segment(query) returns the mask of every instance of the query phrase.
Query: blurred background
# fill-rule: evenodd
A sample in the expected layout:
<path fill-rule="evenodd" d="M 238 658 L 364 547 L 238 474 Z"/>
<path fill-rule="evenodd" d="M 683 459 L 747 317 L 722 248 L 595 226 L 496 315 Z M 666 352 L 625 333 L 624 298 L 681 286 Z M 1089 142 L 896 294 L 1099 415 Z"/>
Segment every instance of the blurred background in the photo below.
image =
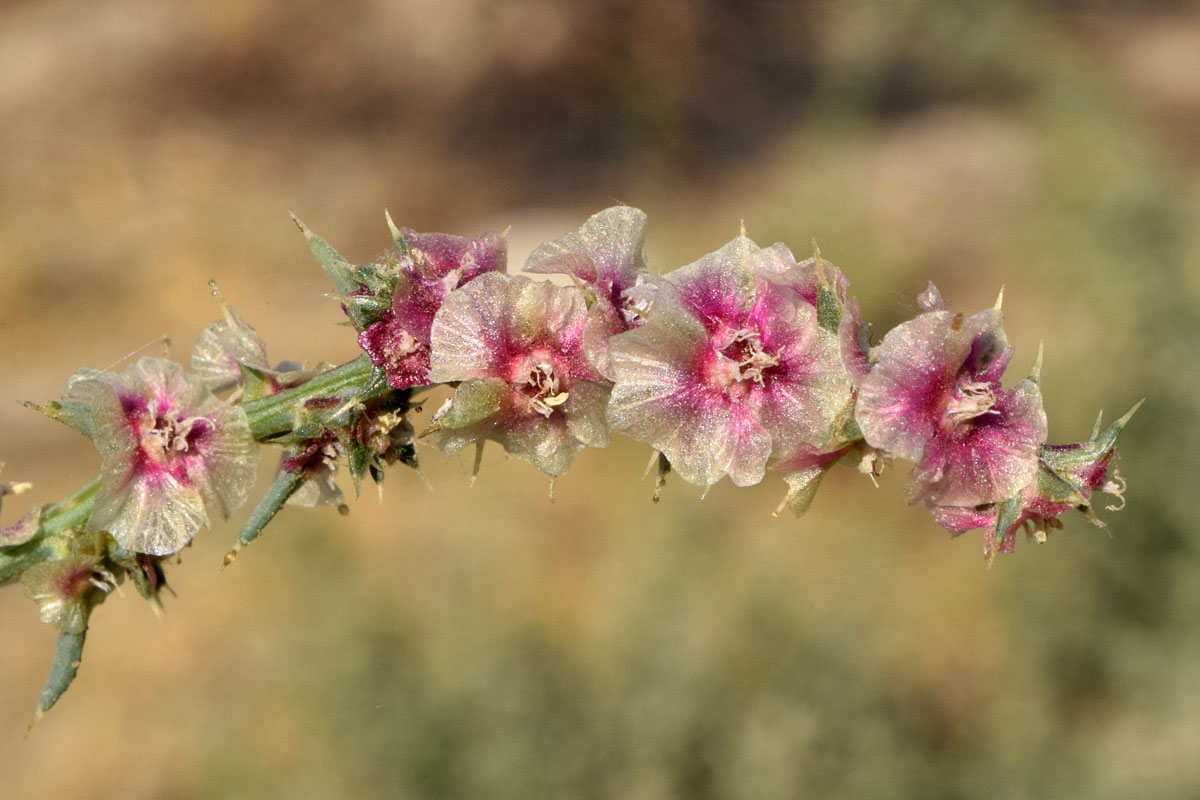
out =
<path fill-rule="evenodd" d="M 1129 502 L 1101 531 L 1076 515 L 1048 542 L 985 566 L 978 532 L 954 540 L 903 499 L 904 465 L 874 487 L 850 469 L 831 473 L 807 518 L 770 518 L 784 483 L 700 491 L 674 480 L 657 506 L 641 473 L 648 450 L 625 440 L 581 455 L 550 503 L 542 476 L 490 447 L 477 485 L 467 488 L 467 461 L 422 449 L 423 475 L 395 468 L 380 503 L 368 492 L 349 515 L 291 509 L 227 571 L 219 563 L 248 512 L 200 536 L 168 575 L 176 593 L 160 623 L 130 587 L 98 609 L 76 685 L 24 741 L 56 637 L 15 585 L 0 590 L 0 772 L 4 797 L 245 798 L 776 798 L 811 797 L 1182 798 L 1200 794 L 1200 544 L 1194 501 L 1200 396 L 1200 11 L 1193 2 L 892 0 L 888 2 L 352 0 L 7 1 L 0 9 L 0 451 L 5 480 L 32 480 L 35 490 L 4 508 L 6 525 L 29 504 L 61 498 L 94 475 L 100 459 L 88 442 L 17 404 L 60 396 L 72 371 L 159 352 L 166 333 L 179 360 L 218 311 L 205 284 L 210 277 L 265 338 L 273 359 L 347 361 L 357 346 L 288 212 L 297 214 L 353 260 L 370 261 L 389 246 L 383 208 L 404 226 L 469 234 L 510 227 L 511 264 L 607 205 L 629 203 L 649 212 L 648 261 L 656 272 L 687 264 L 746 229 L 761 245 L 783 240 L 805 255 L 814 240 L 848 277 L 879 334 L 916 312 L 915 295 L 933 278 L 956 310 L 984 309 L 1003 284 L 1016 378 L 1046 341 L 1043 388 L 1053 442 L 1085 439 L 1100 408 L 1111 418 L 1149 397 L 1120 444 Z"/>

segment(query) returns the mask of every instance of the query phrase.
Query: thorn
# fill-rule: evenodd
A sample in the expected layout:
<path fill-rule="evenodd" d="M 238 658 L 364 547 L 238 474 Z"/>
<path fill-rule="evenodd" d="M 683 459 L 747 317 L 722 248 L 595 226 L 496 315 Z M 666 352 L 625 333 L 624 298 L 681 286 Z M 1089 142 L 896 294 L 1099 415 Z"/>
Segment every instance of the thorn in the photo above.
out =
<path fill-rule="evenodd" d="M 1004 294 L 1004 287 L 1002 286 L 1000 290 L 994 307 L 997 312 L 1001 310 Z"/>
<path fill-rule="evenodd" d="M 1147 398 L 1143 397 L 1125 414 L 1117 422 L 1123 427 L 1142 405 Z"/>
<path fill-rule="evenodd" d="M 825 286 L 830 284 L 823 268 L 824 264 L 815 236 L 812 241 L 813 247 L 813 259 L 816 272 L 818 277 L 818 281 L 820 285 Z"/>
<path fill-rule="evenodd" d="M 740 219 L 740 237 L 747 237 L 747 232 L 745 223 L 744 219 Z"/>
<path fill-rule="evenodd" d="M 292 220 L 306 239 L 311 239 L 314 235 L 294 213 L 289 211 Z"/>
<path fill-rule="evenodd" d="M 398 228 L 395 224 L 389 212 L 385 207 L 385 218 L 394 241 L 401 241 L 403 238 Z"/>
<path fill-rule="evenodd" d="M 480 470 L 483 454 L 484 442 L 481 440 L 476 443 L 475 453 L 471 472 L 468 478 L 468 487 L 473 486 Z"/>
<path fill-rule="evenodd" d="M 642 477 L 645 479 L 658 462 L 660 454 L 658 450 L 652 451 L 652 453 L 649 462 L 648 462 Z"/>
<path fill-rule="evenodd" d="M 554 504 L 556 497 L 555 498 L 556 493 L 557 476 L 550 477 L 549 486 L 549 501 Z"/>
<path fill-rule="evenodd" d="M 44 715 L 44 710 L 38 708 L 33 718 L 27 727 L 27 728 L 23 737 L 28 738 L 36 725 L 40 722 Z"/>
<path fill-rule="evenodd" d="M 1039 346 L 1038 353 L 1033 366 L 1030 371 L 1029 378 L 1033 383 L 1040 383 L 1040 378 L 1043 364 L 1044 350 L 1044 340 L 1039 340 Z"/>
<path fill-rule="evenodd" d="M 1094 424 L 1090 438 L 1093 440 L 1097 439 L 1102 428 L 1103 410 L 1101 410 L 1098 415 Z"/>

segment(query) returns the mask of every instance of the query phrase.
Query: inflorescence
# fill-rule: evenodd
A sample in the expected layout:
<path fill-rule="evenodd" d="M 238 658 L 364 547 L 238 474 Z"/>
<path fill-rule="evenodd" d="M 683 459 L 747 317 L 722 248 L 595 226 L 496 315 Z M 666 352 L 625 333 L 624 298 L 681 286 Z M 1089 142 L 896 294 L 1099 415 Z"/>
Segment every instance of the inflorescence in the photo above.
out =
<path fill-rule="evenodd" d="M 72 376 L 62 399 L 34 407 L 89 437 L 101 454 L 101 475 L 62 503 L 38 507 L 0 532 L 0 584 L 17 580 L 61 636 L 37 715 L 53 705 L 75 676 L 91 611 L 127 578 L 158 612 L 166 582 L 163 564 L 215 517 L 228 518 L 250 495 L 261 442 L 282 447 L 277 475 L 226 557 L 226 565 L 261 532 L 283 505 L 347 507 L 334 476 L 344 466 L 357 493 L 365 476 L 379 484 L 392 463 L 416 467 L 414 440 L 426 438 L 447 454 L 475 446 L 477 472 L 484 442 L 491 439 L 553 479 L 566 473 L 580 449 L 607 445 L 614 431 L 650 446 L 658 472 L 655 500 L 669 471 L 706 489 L 726 476 L 737 486 L 756 485 L 770 469 L 787 483 L 786 505 L 798 516 L 807 510 L 823 477 L 836 462 L 853 466 L 874 481 L 895 456 L 915 463 L 907 487 L 909 503 L 927 506 L 936 522 L 955 534 L 982 527 L 984 556 L 1012 552 L 1019 531 L 1040 542 L 1071 508 L 1100 525 L 1091 505 L 1096 490 L 1121 498 L 1124 485 L 1112 464 L 1116 441 L 1133 410 L 1080 443 L 1050 446 L 1039 384 L 1041 353 L 1031 374 L 1008 389 L 1000 381 L 1013 353 L 1003 331 L 1001 303 L 971 316 L 951 312 L 932 283 L 918 297 L 921 313 L 873 341 L 843 273 L 818 253 L 800 262 L 783 243 L 761 248 L 743 234 L 698 261 L 662 275 L 649 272 L 642 256 L 645 214 L 621 205 L 591 216 L 577 231 L 535 249 L 523 272 L 566 276 L 560 283 L 507 273 L 507 241 L 496 233 L 473 239 L 397 228 L 388 216 L 394 247 L 378 262 L 356 266 L 295 220 L 334 286 L 365 355 L 340 367 L 283 363 L 271 368 L 262 339 L 216 292 L 223 318 L 203 331 L 192 352 L 190 370 L 163 358 L 142 357 L 119 373 L 83 369 Z M 419 434 L 407 420 L 416 392 L 443 383 L 455 391 Z M 0 484 L 0 497 L 29 488 L 24 484 Z"/>

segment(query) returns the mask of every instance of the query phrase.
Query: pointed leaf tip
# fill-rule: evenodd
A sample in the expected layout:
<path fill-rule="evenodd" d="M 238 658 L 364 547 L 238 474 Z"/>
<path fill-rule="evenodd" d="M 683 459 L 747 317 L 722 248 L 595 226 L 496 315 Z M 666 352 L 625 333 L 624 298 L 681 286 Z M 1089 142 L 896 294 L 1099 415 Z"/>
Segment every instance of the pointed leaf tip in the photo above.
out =
<path fill-rule="evenodd" d="M 1029 380 L 1035 383 L 1040 383 L 1041 371 L 1042 371 L 1044 355 L 1044 340 L 1040 340 L 1038 351 L 1035 361 L 1029 375 Z"/>
<path fill-rule="evenodd" d="M 1143 404 L 1147 399 L 1144 397 L 1138 401 L 1117 421 L 1122 427 L 1127 423 Z"/>
<path fill-rule="evenodd" d="M 292 220 L 306 239 L 312 239 L 313 234 L 298 217 L 295 213 L 289 211 L 289 214 Z"/>
<path fill-rule="evenodd" d="M 399 229 L 394 222 L 389 211 L 385 207 L 385 218 L 396 249 L 402 251 L 407 250 L 407 244 Z"/>

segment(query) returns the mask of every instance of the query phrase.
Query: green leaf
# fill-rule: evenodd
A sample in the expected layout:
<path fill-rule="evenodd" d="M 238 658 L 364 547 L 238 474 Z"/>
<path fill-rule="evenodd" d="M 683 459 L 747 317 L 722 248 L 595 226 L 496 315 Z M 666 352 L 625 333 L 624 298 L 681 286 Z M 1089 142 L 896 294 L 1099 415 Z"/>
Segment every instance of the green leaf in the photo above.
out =
<path fill-rule="evenodd" d="M 339 294 L 348 295 L 359 287 L 353 277 L 353 266 L 337 251 L 322 238 L 307 228 L 299 218 L 292 214 L 292 219 L 308 241 L 309 249 L 333 282 L 335 287 Z"/>
<path fill-rule="evenodd" d="M 995 539 L 993 552 L 998 551 L 1004 543 L 1008 529 L 1015 525 L 1021 514 L 1021 497 L 1017 496 L 1003 501 L 998 504 L 998 514 L 995 529 Z"/>
<path fill-rule="evenodd" d="M 818 291 L 817 306 L 819 327 L 837 334 L 842 315 L 842 308 L 836 292 L 833 287 L 822 285 Z"/>
<path fill-rule="evenodd" d="M 281 470 L 263 498 L 255 509 L 239 536 L 237 544 L 225 556 L 226 567 L 235 560 L 239 551 L 255 539 L 272 519 L 292 494 L 296 492 L 304 482 L 303 476 L 298 472 Z"/>
<path fill-rule="evenodd" d="M 35 722 L 51 708 L 65 692 L 76 676 L 80 664 L 87 631 L 86 627 L 82 632 L 60 634 L 49 674 L 40 697 Z"/>

